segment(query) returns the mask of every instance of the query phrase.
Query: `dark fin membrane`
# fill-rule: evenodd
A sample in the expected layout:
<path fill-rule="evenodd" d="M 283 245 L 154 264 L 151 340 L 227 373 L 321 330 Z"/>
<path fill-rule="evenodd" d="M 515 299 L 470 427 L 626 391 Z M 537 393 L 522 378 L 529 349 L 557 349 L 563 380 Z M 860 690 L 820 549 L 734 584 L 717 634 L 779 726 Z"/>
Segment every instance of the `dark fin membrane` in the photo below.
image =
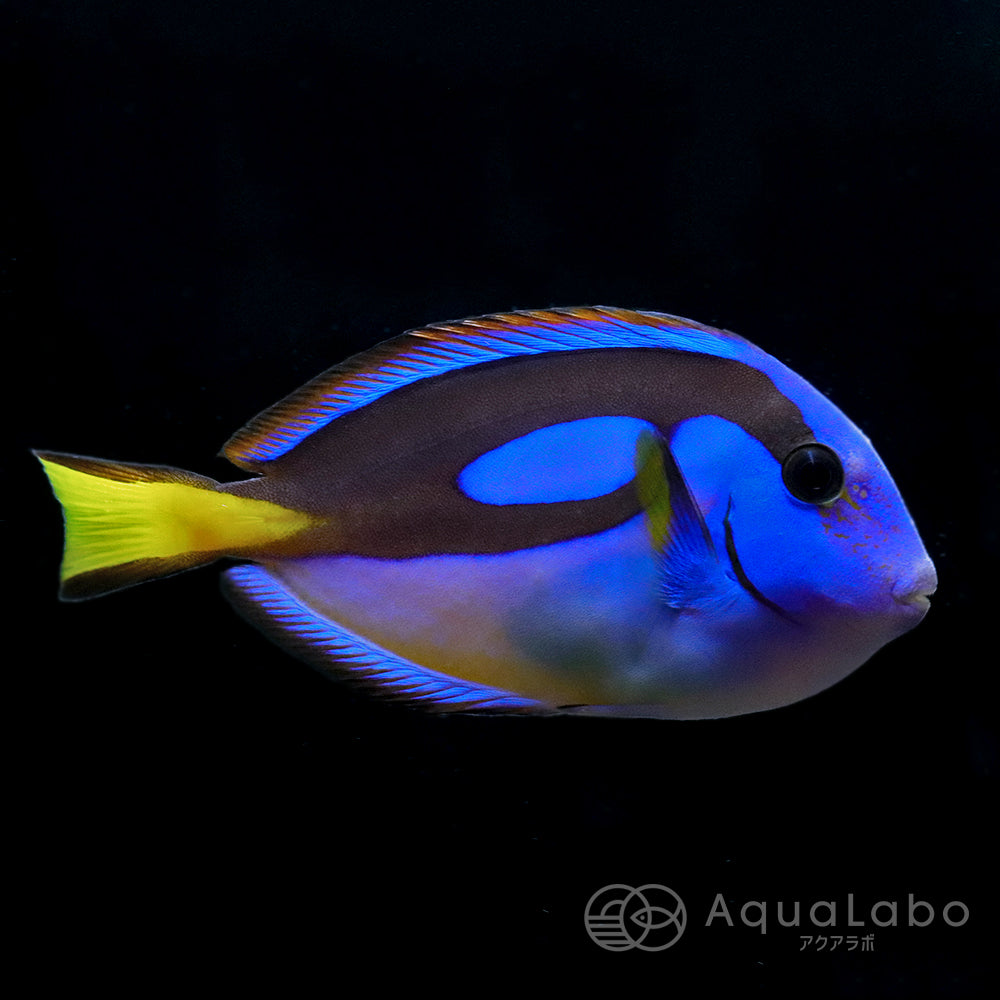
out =
<path fill-rule="evenodd" d="M 216 561 L 222 554 L 187 553 L 168 559 L 144 559 L 79 574 L 67 578 L 61 582 L 58 595 L 63 601 L 79 601 L 97 597 L 149 581 L 166 577 Z"/>
<path fill-rule="evenodd" d="M 250 563 L 228 569 L 222 576 L 224 594 L 239 614 L 279 645 L 334 679 L 350 681 L 381 697 L 406 702 L 432 712 L 533 713 L 551 711 L 548 706 L 512 693 L 441 674 L 400 657 L 316 613 L 297 598 L 264 568 Z"/>

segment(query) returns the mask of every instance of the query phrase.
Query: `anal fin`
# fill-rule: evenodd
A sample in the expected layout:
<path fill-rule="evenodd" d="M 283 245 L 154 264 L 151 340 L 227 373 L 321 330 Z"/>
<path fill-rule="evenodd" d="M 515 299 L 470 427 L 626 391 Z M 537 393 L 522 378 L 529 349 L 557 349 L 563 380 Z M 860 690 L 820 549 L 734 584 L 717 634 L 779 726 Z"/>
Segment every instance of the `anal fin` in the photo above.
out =
<path fill-rule="evenodd" d="M 442 674 L 403 658 L 313 611 L 262 566 L 244 563 L 223 573 L 223 591 L 238 612 L 275 642 L 325 674 L 360 685 L 385 698 L 412 703 L 426 710 L 440 712 L 523 712 L 546 711 L 549 706 L 513 693 Z"/>

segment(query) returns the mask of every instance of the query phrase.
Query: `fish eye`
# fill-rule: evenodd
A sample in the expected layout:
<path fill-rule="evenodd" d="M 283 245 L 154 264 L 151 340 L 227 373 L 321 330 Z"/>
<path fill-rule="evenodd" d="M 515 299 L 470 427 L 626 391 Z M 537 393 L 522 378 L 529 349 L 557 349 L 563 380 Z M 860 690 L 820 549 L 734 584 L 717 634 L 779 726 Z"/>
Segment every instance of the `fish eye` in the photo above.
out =
<path fill-rule="evenodd" d="M 842 464 L 835 452 L 823 445 L 812 443 L 795 448 L 785 459 L 782 468 L 782 478 L 789 492 L 798 500 L 817 505 L 829 503 L 838 497 L 843 489 L 845 478 Z"/>

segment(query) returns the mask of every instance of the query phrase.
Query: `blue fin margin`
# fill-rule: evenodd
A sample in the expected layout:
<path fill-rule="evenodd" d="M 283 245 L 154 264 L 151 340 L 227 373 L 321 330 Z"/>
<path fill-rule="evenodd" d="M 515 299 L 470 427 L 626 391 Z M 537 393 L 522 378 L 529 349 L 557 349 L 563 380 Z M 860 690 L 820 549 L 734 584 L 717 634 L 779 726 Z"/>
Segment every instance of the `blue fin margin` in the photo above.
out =
<path fill-rule="evenodd" d="M 239 613 L 276 642 L 324 673 L 356 683 L 385 698 L 412 703 L 428 711 L 443 712 L 548 712 L 550 707 L 507 691 L 473 683 L 439 673 L 404 659 L 318 614 L 303 603 L 262 566 L 246 563 L 227 570 L 222 576 L 224 593 Z"/>
<path fill-rule="evenodd" d="M 668 314 L 595 306 L 495 314 L 418 328 L 382 343 L 330 369 L 252 419 L 225 444 L 222 454 L 236 466 L 252 471 L 292 450 L 297 444 L 343 414 L 364 407 L 392 391 L 422 379 L 483 363 L 518 356 L 573 350 L 632 347 L 659 348 L 705 353 L 736 359 L 757 351 L 738 335 Z"/>

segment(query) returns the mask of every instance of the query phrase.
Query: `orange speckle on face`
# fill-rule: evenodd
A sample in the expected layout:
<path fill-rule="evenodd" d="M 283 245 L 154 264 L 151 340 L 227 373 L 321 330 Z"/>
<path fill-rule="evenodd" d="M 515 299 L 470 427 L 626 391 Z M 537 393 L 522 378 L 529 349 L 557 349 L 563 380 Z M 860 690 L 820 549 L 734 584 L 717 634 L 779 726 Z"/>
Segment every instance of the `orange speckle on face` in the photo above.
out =
<path fill-rule="evenodd" d="M 844 489 L 838 499 L 842 499 L 846 501 L 856 510 L 861 510 L 860 506 L 849 494 L 849 490 Z M 859 489 L 858 484 L 852 484 L 851 488 L 855 490 Z"/>

